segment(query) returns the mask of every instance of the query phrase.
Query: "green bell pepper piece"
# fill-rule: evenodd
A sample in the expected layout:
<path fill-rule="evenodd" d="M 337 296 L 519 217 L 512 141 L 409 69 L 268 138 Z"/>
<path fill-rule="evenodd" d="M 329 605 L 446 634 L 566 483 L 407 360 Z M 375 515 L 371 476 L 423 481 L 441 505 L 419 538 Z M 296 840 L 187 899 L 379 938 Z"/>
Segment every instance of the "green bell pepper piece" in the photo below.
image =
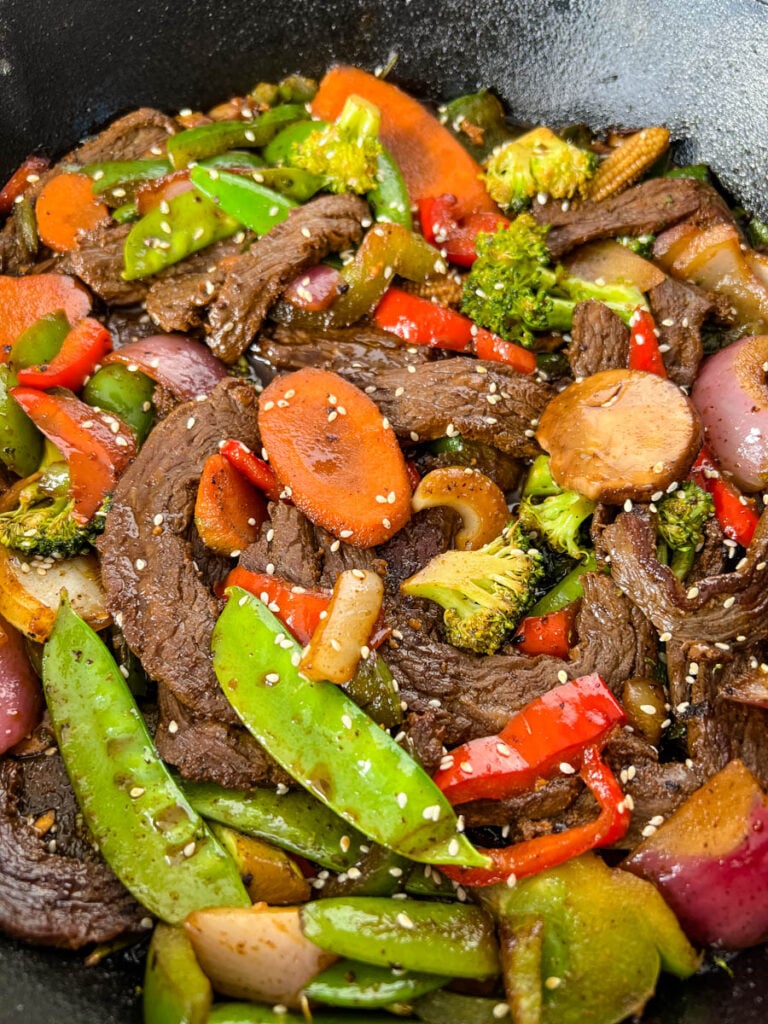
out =
<path fill-rule="evenodd" d="M 377 654 L 360 662 L 353 678 L 343 686 L 344 692 L 363 710 L 380 725 L 389 730 L 403 721 L 403 713 L 399 694 L 391 671 L 382 657 Z"/>
<path fill-rule="evenodd" d="M 17 245 L 21 264 L 27 264 L 33 262 L 39 251 L 39 240 L 35 207 L 30 197 L 23 197 L 19 203 L 14 203 L 13 210 L 13 216 Z"/>
<path fill-rule="evenodd" d="M 102 367 L 93 374 L 83 387 L 82 398 L 88 404 L 115 414 L 133 430 L 139 444 L 143 443 L 154 422 L 154 411 L 152 400 L 155 388 L 155 382 L 141 371 L 130 371 L 126 365 L 114 363 Z"/>
<path fill-rule="evenodd" d="M 123 204 L 112 211 L 112 217 L 115 222 L 119 224 L 132 222 L 139 218 L 138 208 L 136 202 L 132 201 Z"/>
<path fill-rule="evenodd" d="M 29 417 L 10 394 L 8 390 L 17 384 L 16 376 L 8 364 L 1 364 L 0 369 L 0 461 L 15 473 L 23 478 L 35 472 L 40 463 L 44 445 L 43 436 Z"/>
<path fill-rule="evenodd" d="M 639 1014 L 652 994 L 661 968 L 684 978 L 694 974 L 702 961 L 685 937 L 675 917 L 653 885 L 619 869 L 609 869 L 599 856 L 588 854 L 519 882 L 515 889 L 495 885 L 480 892 L 481 898 L 508 930 L 522 927 L 523 950 L 510 964 L 504 978 L 511 1005 L 520 986 L 529 991 L 532 984 L 538 984 L 541 996 L 541 1015 L 536 1015 L 534 1003 L 526 1001 L 529 1011 L 522 1024 L 582 1024 L 588 1007 L 590 1024 L 615 1024 L 634 1014 Z M 541 942 L 532 941 L 531 921 L 542 920 Z"/>
<path fill-rule="evenodd" d="M 158 206 L 136 222 L 126 238 L 124 249 L 124 280 L 132 280 L 153 275 L 213 243 L 234 234 L 242 225 L 197 191 L 188 191 L 169 199 L 166 214 Z"/>
<path fill-rule="evenodd" d="M 442 989 L 424 996 L 416 1001 L 413 1008 L 418 1019 L 428 1024 L 496 1024 L 500 1020 L 509 1020 L 508 1013 L 509 1008 L 507 1004 L 496 999 L 463 995 Z"/>
<path fill-rule="evenodd" d="M 287 219 L 289 212 L 298 205 L 292 200 L 242 175 L 212 168 L 197 166 L 190 171 L 190 179 L 197 189 L 221 210 L 233 217 L 240 223 L 260 235 L 266 234 L 276 225 Z"/>
<path fill-rule="evenodd" d="M 453 100 L 440 110 L 440 119 L 461 144 L 478 163 L 483 163 L 497 147 L 512 140 L 521 133 L 511 127 L 507 121 L 505 112 L 500 100 L 485 88 L 479 92 L 462 96 Z"/>
<path fill-rule="evenodd" d="M 217 1003 L 212 1008 L 208 1018 L 208 1024 L 307 1024 L 307 1019 L 304 1015 L 290 1012 L 276 1011 L 271 1007 L 252 1003 Z M 313 1011 L 311 1017 L 312 1024 L 393 1024 L 392 1015 L 380 1014 L 340 1012 L 317 1012 Z"/>
<path fill-rule="evenodd" d="M 461 832 L 453 808 L 426 773 L 338 687 L 330 683 L 309 681 L 297 671 L 301 650 L 297 643 L 274 643 L 278 633 L 285 637 L 285 628 L 262 601 L 236 586 L 228 590 L 230 597 L 213 630 L 212 645 L 214 669 L 224 693 L 247 729 L 293 778 L 365 835 L 413 860 L 447 864 L 488 866 L 488 859 L 476 851 Z"/>
<path fill-rule="evenodd" d="M 92 191 L 96 195 L 102 195 L 116 188 L 123 188 L 130 192 L 145 182 L 155 180 L 169 174 L 172 169 L 169 160 L 161 158 L 126 161 L 111 161 L 87 164 L 79 169 L 79 173 L 87 175 L 93 179 Z"/>
<path fill-rule="evenodd" d="M 377 159 L 376 187 L 367 193 L 366 197 L 374 214 L 376 221 L 398 223 L 410 231 L 413 227 L 413 222 L 410 198 L 405 181 L 398 165 L 388 150 L 383 147 Z"/>
<path fill-rule="evenodd" d="M 445 985 L 446 977 L 437 975 L 411 972 L 365 964 L 347 958 L 337 962 L 314 977 L 302 993 L 311 1000 L 331 1006 L 354 1008 L 384 1008 L 394 1003 L 405 1003 Z"/>
<path fill-rule="evenodd" d="M 544 616 L 563 609 L 583 595 L 582 577 L 585 573 L 598 571 L 598 566 L 594 552 L 590 551 L 582 562 L 569 572 L 556 586 L 537 601 L 527 614 L 531 616 Z"/>
<path fill-rule="evenodd" d="M 320 899 L 304 905 L 300 911 L 301 928 L 305 936 L 322 948 L 341 956 L 384 967 L 396 964 L 403 969 L 449 977 L 488 978 L 499 974 L 500 966 L 493 921 L 487 913 L 475 905 L 392 899 L 384 897 L 359 897 L 355 898 Z"/>
<path fill-rule="evenodd" d="M 518 1024 L 542 1024 L 542 996 L 541 971 L 544 923 L 541 918 L 523 916 L 513 921 L 502 919 L 498 925 L 504 977 L 515 979 L 509 987 L 508 994 L 513 1020 Z"/>
<path fill-rule="evenodd" d="M 210 982 L 201 969 L 196 959 L 192 946 L 183 929 L 159 923 L 155 928 L 148 952 L 144 979 L 143 1010 L 144 1024 L 207 1024 L 212 998 L 212 990 Z"/>
<path fill-rule="evenodd" d="M 365 843 L 365 837 L 305 791 L 290 791 L 281 795 L 272 790 L 257 788 L 249 790 L 228 790 L 213 783 L 185 780 L 178 781 L 193 808 L 203 817 L 231 827 L 244 834 L 265 840 L 334 871 L 343 871 L 353 866 L 360 856 L 360 845 Z"/>
<path fill-rule="evenodd" d="M 179 923 L 194 909 L 212 906 L 251 906 L 234 862 L 227 856 L 174 782 L 157 753 L 134 700 L 110 653 L 96 634 L 64 601 L 60 607 L 43 656 L 43 686 L 59 747 L 82 813 L 105 859 L 122 883 L 149 911 L 168 923 Z"/>
<path fill-rule="evenodd" d="M 221 121 L 192 128 L 169 137 L 167 145 L 168 156 L 174 169 L 184 168 L 190 164 L 236 147 L 251 148 L 261 148 L 267 145 L 283 127 L 306 117 L 306 107 L 302 104 L 285 104 L 266 111 L 255 119 L 248 121 Z"/>
<path fill-rule="evenodd" d="M 63 309 L 45 315 L 25 330 L 13 344 L 8 360 L 8 364 L 14 372 L 32 366 L 47 365 L 58 353 L 71 328 Z"/>

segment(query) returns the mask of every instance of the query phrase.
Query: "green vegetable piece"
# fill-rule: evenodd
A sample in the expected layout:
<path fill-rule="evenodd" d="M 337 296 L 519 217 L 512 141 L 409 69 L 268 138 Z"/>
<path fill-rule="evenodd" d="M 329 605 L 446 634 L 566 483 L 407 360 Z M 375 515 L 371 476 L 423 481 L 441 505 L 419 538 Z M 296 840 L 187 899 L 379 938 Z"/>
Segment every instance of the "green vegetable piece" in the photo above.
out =
<path fill-rule="evenodd" d="M 121 188 L 131 192 L 138 186 L 148 181 L 156 180 L 170 173 L 172 169 L 170 162 L 166 159 L 160 158 L 130 161 L 112 161 L 88 164 L 79 169 L 79 173 L 85 174 L 93 179 L 92 191 L 96 195 L 109 194 L 114 188 Z"/>
<path fill-rule="evenodd" d="M 354 866 L 356 870 L 351 873 L 344 872 L 327 880 L 323 890 L 323 897 L 356 896 L 388 896 L 399 890 L 402 879 L 409 869 L 417 866 L 385 847 L 373 844 L 366 854 L 364 853 Z M 418 870 L 423 870 L 423 866 L 418 864 Z"/>
<path fill-rule="evenodd" d="M 93 630 L 63 600 L 43 654 L 43 685 L 59 748 L 85 820 L 107 863 L 130 892 L 152 913 L 168 923 L 180 923 L 192 910 L 213 906 L 251 906 L 234 862 L 227 856 L 181 792 L 157 754 L 137 706 L 111 655 Z"/>
<path fill-rule="evenodd" d="M 277 102 L 307 104 L 313 100 L 317 92 L 318 86 L 316 80 L 302 75 L 292 74 L 282 79 L 277 88 Z"/>
<path fill-rule="evenodd" d="M 547 497 L 564 493 L 555 482 L 551 474 L 549 455 L 542 454 L 534 459 L 530 467 L 523 491 L 523 497 Z"/>
<path fill-rule="evenodd" d="M 527 987 L 538 982 L 541 992 L 541 1024 L 582 1024 L 587 1006 L 591 1024 L 615 1024 L 634 1014 L 639 1014 L 652 994 L 661 968 L 686 978 L 697 971 L 701 961 L 682 932 L 676 918 L 654 886 L 618 869 L 609 869 L 598 856 L 591 853 L 522 881 L 513 889 L 497 886 L 482 891 L 482 899 L 506 928 L 528 927 L 532 918 L 543 920 L 540 961 L 533 948 L 517 959 L 517 970 L 509 970 L 504 978 L 512 1005 L 519 985 Z M 534 972 L 538 966 L 538 977 L 526 977 L 518 970 L 526 966 Z M 537 1019 L 530 1015 L 523 1023 Z"/>
<path fill-rule="evenodd" d="M 303 906 L 300 912 L 302 930 L 309 939 L 325 950 L 366 963 L 387 967 L 396 964 L 405 970 L 436 974 L 449 977 L 488 978 L 499 973 L 499 960 L 493 924 L 488 914 L 475 905 L 398 900 L 381 897 L 361 897 L 317 900 Z"/>
<path fill-rule="evenodd" d="M 174 169 L 184 168 L 194 161 L 198 161 L 236 147 L 259 148 L 266 146 L 282 128 L 295 121 L 306 118 L 306 109 L 303 104 L 286 104 L 266 111 L 258 117 L 249 121 L 221 121 L 192 128 L 169 137 L 167 145 L 169 159 Z"/>
<path fill-rule="evenodd" d="M 13 344 L 7 363 L 14 372 L 27 367 L 46 365 L 58 354 L 66 337 L 71 329 L 69 322 L 63 309 L 45 315 L 25 330 Z"/>
<path fill-rule="evenodd" d="M 298 205 L 292 200 L 242 175 L 216 169 L 197 166 L 190 171 L 190 179 L 197 189 L 220 209 L 240 223 L 260 235 L 266 234 L 276 225 L 287 219 L 289 212 Z"/>
<path fill-rule="evenodd" d="M 301 1014 L 279 1011 L 267 1006 L 250 1003 L 217 1003 L 212 1008 L 208 1018 L 208 1024 L 307 1024 L 306 1018 Z M 311 1016 L 312 1024 L 393 1024 L 393 1017 L 388 1014 L 381 1014 L 341 1012 L 313 1012 Z"/>
<path fill-rule="evenodd" d="M 750 244 L 754 247 L 764 247 L 768 246 L 768 224 L 756 218 L 752 218 L 747 225 L 747 234 Z"/>
<path fill-rule="evenodd" d="M 201 162 L 200 167 L 251 171 L 253 181 L 300 203 L 307 201 L 324 186 L 324 178 L 299 168 L 265 166 L 263 158 L 251 153 L 234 151 L 221 154 Z"/>
<path fill-rule="evenodd" d="M 376 188 L 378 160 L 382 148 L 378 137 L 381 119 L 380 111 L 375 105 L 356 95 L 348 97 L 336 121 L 323 127 L 318 127 L 303 140 L 294 143 L 287 161 L 290 165 L 304 168 L 325 178 L 329 189 L 334 192 L 354 192 L 362 195 Z"/>
<path fill-rule="evenodd" d="M 513 140 L 520 132 L 516 132 L 507 122 L 504 109 L 499 99 L 485 88 L 479 92 L 456 98 L 440 110 L 441 120 L 462 145 L 478 163 L 483 163 L 497 147 Z"/>
<path fill-rule="evenodd" d="M 686 481 L 671 494 L 665 495 L 658 504 L 657 531 L 660 543 L 672 550 L 671 569 L 679 579 L 684 580 L 693 565 L 696 551 L 704 539 L 704 531 L 706 523 L 715 513 L 714 501 L 711 495 L 692 482 Z"/>
<path fill-rule="evenodd" d="M 0 514 L 0 544 L 30 554 L 62 558 L 73 557 L 89 547 L 103 529 L 109 497 L 99 511 L 85 525 L 74 514 L 74 500 L 69 494 L 69 469 L 65 462 L 45 465 L 39 476 L 35 474 L 17 496 L 17 507 Z"/>
<path fill-rule="evenodd" d="M 127 237 L 124 249 L 124 280 L 132 280 L 153 275 L 213 243 L 234 234 L 242 225 L 197 191 L 187 191 L 168 200 L 168 213 L 163 213 L 159 206 L 136 222 Z"/>
<path fill-rule="evenodd" d="M 257 788 L 249 790 L 229 790 L 212 783 L 185 780 L 179 780 L 185 794 L 196 811 L 204 817 L 231 827 L 247 835 L 266 840 L 290 852 L 297 854 L 334 871 L 343 871 L 355 864 L 360 856 L 360 845 L 365 843 L 365 837 L 318 800 L 302 790 L 279 795 L 272 790 Z"/>
<path fill-rule="evenodd" d="M 569 572 L 556 586 L 542 597 L 529 609 L 528 614 L 532 616 L 542 616 L 554 613 L 566 607 L 574 601 L 583 596 L 582 576 L 588 572 L 594 572 L 599 570 L 594 552 L 588 552 L 582 563 Z"/>
<path fill-rule="evenodd" d="M 15 375 L 9 364 L 0 364 L 0 459 L 11 471 L 24 478 L 35 472 L 40 462 L 43 451 L 43 436 L 29 417 L 9 393 L 9 389 L 17 384 Z"/>
<path fill-rule="evenodd" d="M 591 549 L 581 541 L 581 526 L 593 513 L 597 504 L 575 491 L 569 490 L 535 501 L 530 497 L 524 497 L 518 509 L 519 522 L 521 527 L 549 545 L 553 549 L 577 559 L 585 557 Z"/>
<path fill-rule="evenodd" d="M 499 934 L 504 977 L 514 979 L 509 988 L 509 1000 L 512 1011 L 512 1017 L 516 1024 L 542 1024 L 542 955 L 544 923 L 541 918 L 521 916 L 513 921 L 504 919 L 499 922 Z"/>
<path fill-rule="evenodd" d="M 711 183 L 711 177 L 708 165 L 704 164 L 696 164 L 694 165 L 687 165 L 680 167 L 674 167 L 667 171 L 663 176 L 667 178 L 690 178 L 703 183 Z"/>
<path fill-rule="evenodd" d="M 650 234 L 642 234 L 644 235 L 631 236 L 629 235 L 617 236 L 615 240 L 629 250 L 645 258 L 653 258 L 653 247 L 656 235 Z"/>
<path fill-rule="evenodd" d="M 112 211 L 112 217 L 115 222 L 120 224 L 134 221 L 139 218 L 138 208 L 136 202 L 132 201 L 123 204 Z"/>
<path fill-rule="evenodd" d="M 376 169 L 376 180 L 374 188 L 368 191 L 366 197 L 377 221 L 400 224 L 411 231 L 413 226 L 410 197 L 402 174 L 396 162 L 387 149 L 382 146 L 377 158 Z"/>
<path fill-rule="evenodd" d="M 133 430 L 139 444 L 143 443 L 151 428 L 154 421 L 154 410 L 151 403 L 156 383 L 139 371 L 132 371 L 122 364 L 115 363 L 103 366 L 92 375 L 83 388 L 82 397 L 87 404 L 115 414 Z"/>
<path fill-rule="evenodd" d="M 207 1024 L 208 1016 L 212 1001 L 212 990 L 210 982 L 199 966 L 191 944 L 183 929 L 159 923 L 156 927 L 148 950 L 144 980 L 143 1006 L 144 1024 Z"/>
<path fill-rule="evenodd" d="M 418 1019 L 430 1024 L 496 1024 L 500 1020 L 509 1019 L 507 1015 L 508 1009 L 507 1004 L 496 999 L 468 996 L 444 990 L 439 990 L 418 999 L 413 1006 Z"/>
<path fill-rule="evenodd" d="M 438 898 L 449 900 L 457 899 L 456 887 L 436 869 L 430 869 L 430 866 L 411 864 L 403 888 L 405 892 L 412 896 Z"/>
<path fill-rule="evenodd" d="M 343 688 L 345 693 L 378 724 L 389 730 L 403 721 L 403 713 L 399 694 L 391 671 L 382 657 L 377 654 L 367 659 L 361 659 L 356 674 Z"/>
<path fill-rule="evenodd" d="M 445 985 L 446 977 L 438 975 L 395 970 L 390 967 L 378 967 L 347 959 L 338 961 L 314 977 L 303 991 L 307 998 L 330 1006 L 354 1008 L 384 1008 L 391 1004 L 408 1002 Z"/>
<path fill-rule="evenodd" d="M 19 202 L 13 205 L 13 217 L 15 228 L 17 247 L 21 264 L 27 264 L 33 262 L 39 251 L 39 240 L 35 207 L 30 198 L 25 197 Z"/>
<path fill-rule="evenodd" d="M 311 135 L 319 129 L 330 127 L 327 122 L 304 119 L 291 124 L 281 130 L 263 150 L 264 159 L 269 164 L 275 166 L 283 166 L 289 164 L 294 147 L 303 142 Z"/>
<path fill-rule="evenodd" d="M 476 851 L 461 832 L 453 809 L 428 776 L 396 743 L 335 685 L 309 681 L 300 675 L 295 665 L 301 649 L 297 644 L 274 644 L 276 635 L 286 636 L 284 627 L 260 600 L 235 586 L 214 630 L 212 642 L 214 668 L 223 691 L 247 729 L 298 782 L 365 835 L 407 857 L 420 862 L 487 866 L 487 859 Z"/>

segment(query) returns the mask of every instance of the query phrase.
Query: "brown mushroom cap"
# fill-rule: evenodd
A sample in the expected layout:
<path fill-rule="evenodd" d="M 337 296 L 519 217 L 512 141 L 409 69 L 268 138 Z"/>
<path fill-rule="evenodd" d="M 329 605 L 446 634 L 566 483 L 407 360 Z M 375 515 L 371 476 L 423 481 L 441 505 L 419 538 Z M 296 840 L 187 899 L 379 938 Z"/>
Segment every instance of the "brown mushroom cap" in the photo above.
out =
<path fill-rule="evenodd" d="M 702 432 L 697 413 L 688 399 L 675 384 L 654 374 L 638 371 L 618 369 L 598 373 L 568 387 L 551 401 L 542 415 L 536 436 L 539 443 L 551 456 L 550 468 L 554 479 L 561 487 L 578 491 L 595 501 L 619 504 L 627 499 L 644 501 L 686 475 L 702 445 Z"/>

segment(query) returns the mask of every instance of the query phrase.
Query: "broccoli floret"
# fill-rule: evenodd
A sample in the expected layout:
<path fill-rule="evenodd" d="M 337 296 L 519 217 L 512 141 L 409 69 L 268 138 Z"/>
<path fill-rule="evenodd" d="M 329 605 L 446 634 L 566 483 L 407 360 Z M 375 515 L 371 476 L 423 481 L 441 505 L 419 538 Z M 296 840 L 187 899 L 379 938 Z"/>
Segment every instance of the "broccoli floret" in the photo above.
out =
<path fill-rule="evenodd" d="M 27 486 L 20 490 L 18 508 L 0 514 L 0 544 L 31 555 L 71 557 L 88 548 L 103 529 L 107 507 L 107 501 L 90 521 L 84 524 L 74 515 L 74 499 L 69 496 L 69 477 L 65 466 L 54 464 L 32 478 Z"/>
<path fill-rule="evenodd" d="M 305 140 L 296 144 L 291 151 L 291 164 L 325 177 L 328 190 L 338 193 L 353 191 L 362 195 L 376 187 L 377 166 L 382 150 L 378 137 L 380 122 L 380 113 L 377 107 L 358 96 L 353 95 L 348 98 L 336 122 L 311 133 Z"/>
<path fill-rule="evenodd" d="M 419 572 L 404 582 L 400 588 L 406 594 L 431 600 L 444 608 L 444 622 L 447 640 L 458 648 L 481 654 L 492 654 L 499 648 L 535 598 L 536 584 L 543 572 L 539 553 L 527 553 L 518 545 L 523 538 L 515 524 L 510 524 L 501 535 L 485 546 L 475 551 L 452 550 L 435 557 Z"/>
<path fill-rule="evenodd" d="M 581 543 L 579 537 L 581 525 L 594 512 L 595 503 L 577 492 L 568 490 L 560 494 L 549 496 L 535 504 L 531 498 L 524 498 L 519 507 L 519 520 L 522 528 L 539 536 L 553 549 L 576 558 L 582 558 L 590 549 Z"/>
<path fill-rule="evenodd" d="M 714 513 L 714 502 L 711 495 L 692 482 L 685 482 L 672 493 L 664 497 L 657 505 L 657 530 L 660 541 L 673 551 L 670 568 L 681 580 L 685 578 L 692 564 L 697 547 L 704 541 L 704 528 L 707 521 Z"/>
<path fill-rule="evenodd" d="M 480 233 L 476 243 L 477 257 L 464 283 L 462 311 L 480 325 L 508 340 L 533 347 L 535 331 L 570 330 L 575 304 L 588 298 L 602 301 L 627 322 L 636 307 L 645 303 L 642 293 L 636 287 L 616 283 L 599 285 L 568 274 L 561 266 L 552 266 L 546 243 L 547 226 L 538 225 L 530 214 L 521 214 L 508 226 L 492 234 Z"/>
<path fill-rule="evenodd" d="M 514 212 L 520 212 L 537 193 L 545 193 L 557 199 L 571 199 L 576 193 L 584 195 L 586 182 L 592 177 L 597 165 L 597 155 L 579 148 L 561 139 L 546 127 L 539 127 L 496 149 L 486 163 L 484 176 L 488 192 L 499 205 Z"/>
<path fill-rule="evenodd" d="M 616 237 L 616 241 L 623 246 L 636 254 L 649 259 L 653 257 L 653 248 L 656 236 L 652 234 L 644 234 L 635 236 L 625 235 Z"/>

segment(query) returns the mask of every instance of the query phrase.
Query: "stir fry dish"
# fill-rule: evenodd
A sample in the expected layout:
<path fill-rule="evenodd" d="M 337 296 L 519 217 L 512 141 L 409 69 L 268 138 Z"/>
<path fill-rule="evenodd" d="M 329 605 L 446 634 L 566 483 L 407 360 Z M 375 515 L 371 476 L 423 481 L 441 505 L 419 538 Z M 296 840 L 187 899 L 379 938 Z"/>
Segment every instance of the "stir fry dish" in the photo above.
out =
<path fill-rule="evenodd" d="M 491 91 L 456 98 L 434 113 L 380 76 L 338 65 L 318 83 L 295 75 L 203 112 L 133 111 L 57 162 L 32 155 L 0 191 L 0 470 L 0 931 L 26 942 L 84 951 L 93 960 L 148 939 L 143 1001 L 146 1024 L 356 1024 L 400 1017 L 435 1024 L 614 1024 L 643 1012 L 662 971 L 686 979 L 717 958 L 768 940 L 768 227 L 725 202 L 706 166 L 674 166 L 664 126 L 598 137 L 585 127 L 514 126 Z"/>

